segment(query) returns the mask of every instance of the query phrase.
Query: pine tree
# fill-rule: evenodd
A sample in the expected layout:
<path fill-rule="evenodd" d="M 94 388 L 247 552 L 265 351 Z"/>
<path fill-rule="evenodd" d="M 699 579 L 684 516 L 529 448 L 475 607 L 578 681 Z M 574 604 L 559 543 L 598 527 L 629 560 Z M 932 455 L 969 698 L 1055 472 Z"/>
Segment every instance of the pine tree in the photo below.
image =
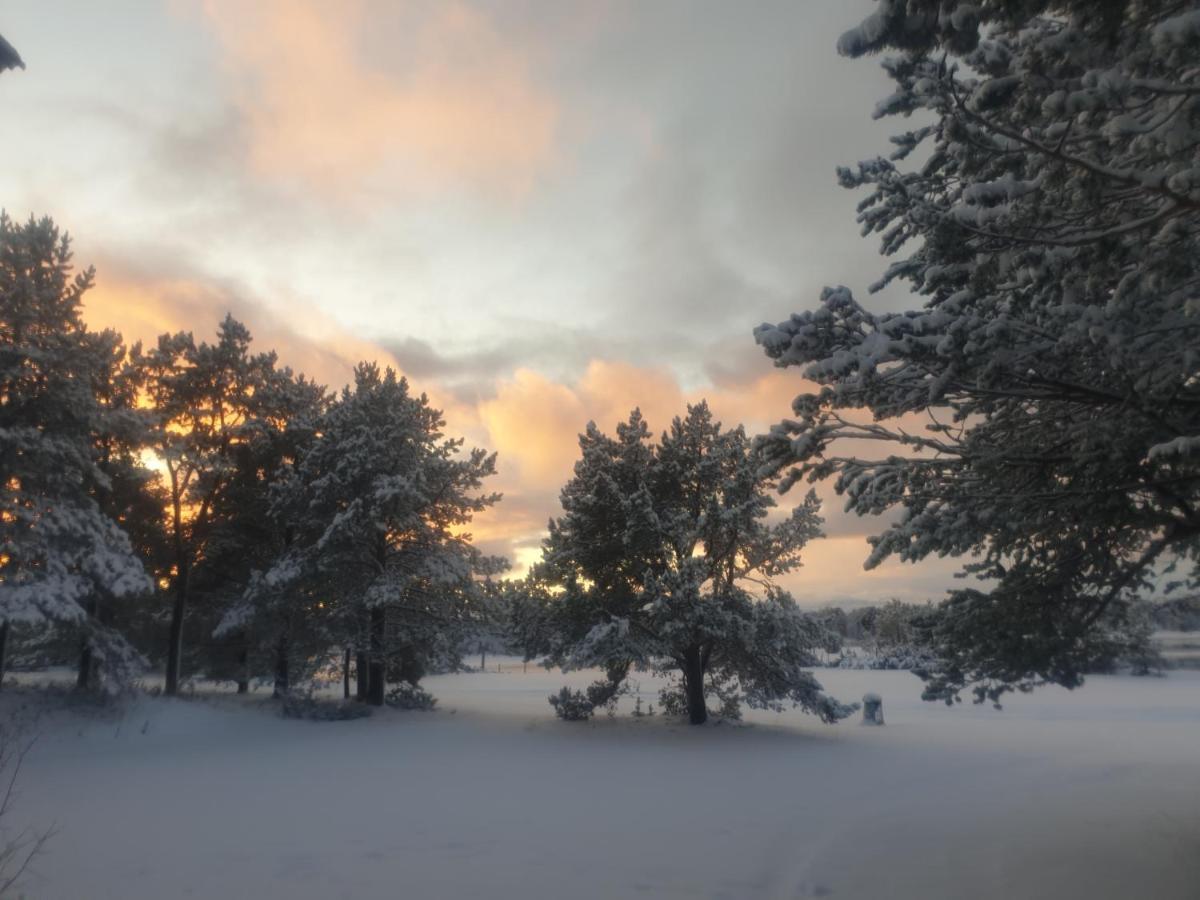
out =
<path fill-rule="evenodd" d="M 232 449 L 232 468 L 227 487 L 214 499 L 211 536 L 194 582 L 197 594 L 209 600 L 208 630 L 218 642 L 207 660 L 209 676 L 219 677 L 233 673 L 242 692 L 247 689 L 250 676 L 268 674 L 274 678 L 276 695 L 287 693 L 294 661 L 307 661 L 315 652 L 327 649 L 312 633 L 321 609 L 310 601 L 310 614 L 301 615 L 287 603 L 275 603 L 275 592 L 269 591 L 261 576 L 295 539 L 294 525 L 271 515 L 272 488 L 294 465 L 313 440 L 330 399 L 324 388 L 285 368 L 269 372 L 255 392 L 256 423 Z"/>
<path fill-rule="evenodd" d="M 276 359 L 274 353 L 251 354 L 251 335 L 244 326 L 228 315 L 219 327 L 216 343 L 196 343 L 190 332 L 161 336 L 155 348 L 137 356 L 136 363 L 145 370 L 147 393 L 157 417 L 151 449 L 165 470 L 165 513 L 169 524 L 171 553 L 170 582 L 172 602 L 165 685 L 167 695 L 177 693 L 183 668 L 184 636 L 196 567 L 202 563 L 218 523 L 216 514 L 224 493 L 230 489 L 236 470 L 236 450 L 266 426 Z"/>
<path fill-rule="evenodd" d="M 151 411 L 139 407 L 139 395 L 144 381 L 118 333 L 108 330 L 92 336 L 99 364 L 95 370 L 91 393 L 99 407 L 101 429 L 93 433 L 93 457 L 106 482 L 103 488 L 93 487 L 92 493 L 103 514 L 119 524 L 148 573 L 162 556 L 161 508 L 155 493 L 155 476 L 141 456 L 150 435 Z M 113 602 L 117 599 L 98 587 L 84 603 L 87 616 L 81 627 L 77 685 L 82 689 L 90 687 L 99 662 L 109 660 L 108 672 L 124 682 L 145 663 L 140 654 L 129 654 L 126 626 L 136 612 L 133 604 Z M 139 604 L 152 595 L 148 592 L 138 596 Z M 116 661 L 121 661 L 120 670 L 114 670 Z"/>
<path fill-rule="evenodd" d="M 475 576 L 495 569 L 495 562 L 478 554 L 464 530 L 474 515 L 499 501 L 499 494 L 479 493 L 483 481 L 495 472 L 495 456 L 478 449 L 462 454 L 462 440 L 443 437 L 444 419 L 424 395 L 413 396 L 405 380 L 368 362 L 356 367 L 354 390 L 347 388 L 321 420 L 319 434 L 276 489 L 271 515 L 295 525 L 295 539 L 262 577 L 263 596 L 272 595 L 281 603 L 316 602 L 329 625 L 329 643 L 355 646 L 363 698 L 380 706 L 389 680 L 415 683 L 432 663 L 454 659 L 480 598 Z"/>
<path fill-rule="evenodd" d="M 0 677 L 10 623 L 88 629 L 93 658 L 115 672 L 126 671 L 140 659 L 120 636 L 89 619 L 87 606 L 98 596 L 125 598 L 150 590 L 150 583 L 125 533 L 100 506 L 114 482 L 95 452 L 101 436 L 113 434 L 114 411 L 99 404 L 94 389 L 101 382 L 113 351 L 113 336 L 89 333 L 80 316 L 81 300 L 95 278 L 92 269 L 72 275 L 70 242 L 48 218 L 18 226 L 0 212 L 0 473 L 4 487 L 0 502 Z"/>
<path fill-rule="evenodd" d="M 591 422 L 580 439 L 581 457 L 561 494 L 564 515 L 551 522 L 543 559 L 533 578 L 546 586 L 517 605 L 516 626 L 527 653 L 567 668 L 603 667 L 607 678 L 588 689 L 587 704 L 598 706 L 615 699 L 631 669 L 647 669 L 681 678 L 667 704 L 686 711 L 693 725 L 707 721 L 707 694 L 719 698 L 726 714 L 734 714 L 742 701 L 755 708 L 779 709 L 788 700 L 832 723 L 852 710 L 825 695 L 807 668 L 816 663 L 815 648 L 832 645 L 833 637 L 772 581 L 799 566 L 803 544 L 819 534 L 818 504 L 813 494 L 782 521 L 770 522 L 772 478 L 762 476 L 743 429 L 723 430 L 702 402 L 677 419 L 656 445 L 638 409 L 609 438 Z M 748 584 L 762 585 L 763 596 L 752 595 Z"/>
<path fill-rule="evenodd" d="M 825 289 L 818 309 L 757 329 L 757 339 L 779 366 L 798 366 L 820 389 L 795 399 L 793 416 L 763 440 L 775 472 L 790 468 L 782 484 L 833 477 L 849 508 L 865 515 L 901 508 L 902 516 L 874 539 L 868 567 L 892 556 L 912 562 L 933 554 L 975 557 L 964 570 L 985 580 L 982 587 L 952 591 L 929 634 L 942 660 L 928 671 L 927 697 L 951 700 L 970 684 L 979 700 L 1047 681 L 1075 687 L 1094 660 L 1118 651 L 1136 617 L 1136 597 L 1169 565 L 1194 586 L 1200 573 L 1200 94 L 1195 75 L 1200 51 L 1200 17 L 1188 4 L 1150 0 L 1026 0 L 1021 3 L 881 0 L 873 15 L 839 42 L 844 55 L 894 50 L 882 63 L 896 85 L 874 114 L 913 116 L 917 125 L 893 139 L 893 154 L 838 171 L 843 186 L 870 190 L 857 209 L 864 234 L 878 233 L 884 255 L 905 253 L 873 288 L 901 279 L 925 299 L 922 309 L 896 314 L 873 314 L 844 287 Z M 857 439 L 897 448 L 895 454 L 864 460 L 849 449 Z"/>

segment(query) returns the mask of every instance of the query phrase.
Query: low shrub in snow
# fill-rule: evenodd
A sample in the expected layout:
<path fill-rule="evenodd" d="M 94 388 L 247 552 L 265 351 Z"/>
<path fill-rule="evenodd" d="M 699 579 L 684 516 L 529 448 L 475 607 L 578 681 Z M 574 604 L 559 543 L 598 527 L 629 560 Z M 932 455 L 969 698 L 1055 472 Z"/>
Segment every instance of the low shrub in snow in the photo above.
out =
<path fill-rule="evenodd" d="M 610 716 L 614 715 L 620 697 L 632 691 L 626 679 L 628 672 L 628 665 L 618 665 L 608 669 L 605 678 L 597 680 L 587 687 L 584 692 L 573 691 L 565 687 L 556 695 L 550 695 L 549 700 L 559 718 L 570 721 L 581 721 L 590 718 L 598 708 L 605 707 Z"/>
<path fill-rule="evenodd" d="M 417 686 L 406 683 L 402 683 L 388 692 L 385 699 L 387 704 L 395 708 L 409 710 L 432 710 L 437 702 L 436 698 L 426 691 Z"/>
<path fill-rule="evenodd" d="M 593 715 L 595 707 L 583 692 L 572 690 L 565 685 L 557 695 L 551 695 L 548 699 L 557 717 L 566 721 L 585 721 Z"/>
<path fill-rule="evenodd" d="M 832 659 L 828 664 L 829 668 L 876 670 L 926 670 L 935 662 L 935 658 L 927 649 L 909 645 L 869 648 L 846 648 L 840 657 Z"/>
<path fill-rule="evenodd" d="M 286 718 L 316 721 L 342 721 L 364 718 L 371 715 L 371 707 L 352 701 L 328 701 L 316 699 L 309 695 L 301 693 L 291 693 L 283 695 L 281 709 L 282 715 Z"/>

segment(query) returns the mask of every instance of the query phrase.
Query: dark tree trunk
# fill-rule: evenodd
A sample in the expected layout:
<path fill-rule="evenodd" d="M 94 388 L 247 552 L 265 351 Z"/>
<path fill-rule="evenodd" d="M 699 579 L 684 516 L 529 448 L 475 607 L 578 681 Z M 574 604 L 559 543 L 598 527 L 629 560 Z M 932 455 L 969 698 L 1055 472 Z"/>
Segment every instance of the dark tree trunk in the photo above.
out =
<path fill-rule="evenodd" d="M 9 631 L 9 623 L 6 621 L 0 624 L 0 688 L 2 688 L 6 670 L 7 654 L 7 647 Z"/>
<path fill-rule="evenodd" d="M 382 706 L 384 702 L 386 671 L 384 653 L 384 634 L 386 622 L 384 606 L 376 606 L 370 610 L 370 655 L 368 669 L 368 683 L 367 700 L 371 705 Z"/>
<path fill-rule="evenodd" d="M 344 650 L 343 659 L 343 700 L 349 700 L 351 692 L 351 679 L 350 672 L 352 651 L 348 645 Z"/>
<path fill-rule="evenodd" d="M 89 638 L 86 634 L 81 641 L 79 663 L 77 677 L 77 690 L 87 690 L 92 684 L 93 656 Z M 98 618 L 98 604 L 94 597 L 84 606 L 89 618 Z"/>
<path fill-rule="evenodd" d="M 684 656 L 685 665 L 683 671 L 686 696 L 690 723 L 694 725 L 704 724 L 707 719 L 707 711 L 704 693 L 704 671 L 703 658 L 700 650 L 696 648 L 686 652 Z"/>
<path fill-rule="evenodd" d="M 177 695 L 180 678 L 183 647 L 183 629 L 187 603 L 188 575 L 186 565 L 180 567 L 176 582 L 169 636 L 169 642 L 164 689 L 166 696 L 173 696 Z"/>
<path fill-rule="evenodd" d="M 480 668 L 481 672 L 486 671 L 486 647 L 481 646 L 480 650 L 481 654 L 481 664 Z"/>
<path fill-rule="evenodd" d="M 249 674 L 248 651 L 244 646 L 239 653 L 239 660 L 240 674 L 237 683 L 237 694 L 247 694 L 249 687 Z"/>
<path fill-rule="evenodd" d="M 286 639 L 282 637 L 277 647 L 273 694 L 273 698 L 280 698 L 287 694 L 290 686 L 289 679 L 289 668 L 288 647 Z"/>
<path fill-rule="evenodd" d="M 356 699 L 363 702 L 367 701 L 368 691 L 368 658 L 366 653 L 360 651 L 356 653 Z"/>
<path fill-rule="evenodd" d="M 91 648 L 89 640 L 85 637 L 81 643 L 80 655 L 77 679 L 77 689 L 82 690 L 87 690 L 91 684 L 91 676 L 93 665 Z"/>

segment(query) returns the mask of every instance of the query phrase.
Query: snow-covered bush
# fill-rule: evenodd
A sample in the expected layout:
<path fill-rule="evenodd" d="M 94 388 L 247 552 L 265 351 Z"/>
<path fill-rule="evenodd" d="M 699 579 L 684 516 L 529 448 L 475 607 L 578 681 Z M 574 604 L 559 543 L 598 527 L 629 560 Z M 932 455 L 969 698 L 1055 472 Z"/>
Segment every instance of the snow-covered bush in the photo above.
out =
<path fill-rule="evenodd" d="M 284 694 L 281 698 L 280 712 L 284 718 L 318 721 L 343 721 L 369 717 L 372 712 L 372 707 L 352 701 L 336 701 L 317 698 L 306 692 L 295 691 Z"/>
<path fill-rule="evenodd" d="M 629 693 L 631 689 L 626 679 L 629 672 L 629 665 L 620 663 L 614 666 L 610 666 L 604 678 L 596 680 L 582 692 L 573 691 L 565 687 L 556 695 L 551 695 L 549 701 L 559 718 L 572 721 L 587 720 L 597 709 L 604 708 L 610 715 L 614 714 L 620 697 Z"/>
<path fill-rule="evenodd" d="M 407 683 L 402 683 L 389 691 L 386 696 L 386 704 L 398 709 L 431 711 L 436 705 L 437 701 L 430 693 L 415 685 Z"/>
<path fill-rule="evenodd" d="M 829 667 L 845 669 L 898 670 L 923 671 L 936 664 L 938 658 L 927 648 L 910 645 L 895 645 L 886 647 L 844 647 L 840 656 L 830 659 Z"/>
<path fill-rule="evenodd" d="M 549 702 L 558 717 L 566 721 L 584 721 L 591 718 L 595 710 L 595 706 L 588 698 L 584 692 L 576 691 L 564 685 L 557 695 L 550 695 Z"/>

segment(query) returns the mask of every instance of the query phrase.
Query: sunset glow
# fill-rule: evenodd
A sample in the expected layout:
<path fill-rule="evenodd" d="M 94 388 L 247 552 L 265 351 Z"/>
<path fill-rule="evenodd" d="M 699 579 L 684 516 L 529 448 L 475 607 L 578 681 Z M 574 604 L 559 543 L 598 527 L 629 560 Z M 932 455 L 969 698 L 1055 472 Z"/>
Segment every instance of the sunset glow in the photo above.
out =
<path fill-rule="evenodd" d="M 471 3 L 172 0 L 160 4 L 63 2 L 62 16 L 46 16 L 40 3 L 6 7 L 3 33 L 20 48 L 28 70 L 0 82 L 3 103 L 28 126 L 6 149 L 0 192 L 10 216 L 51 215 L 75 237 L 76 263 L 98 269 L 84 312 L 90 327 L 118 329 L 130 344 L 182 329 L 208 340 L 227 311 L 248 325 L 258 350 L 275 349 L 281 363 L 339 390 L 359 359 L 394 367 L 445 411 L 448 433 L 499 453 L 500 504 L 469 527 L 484 551 L 508 556 L 518 574 L 538 557 L 542 535 L 578 453 L 577 436 L 591 419 L 608 431 L 638 405 L 656 432 L 702 397 L 722 422 L 759 433 L 784 416 L 803 384 L 794 371 L 775 370 L 749 336 L 753 327 L 814 303 L 823 284 L 848 283 L 864 291 L 883 269 L 873 240 L 858 237 L 851 195 L 837 188 L 833 166 L 883 145 L 887 131 L 864 114 L 887 87 L 881 72 L 837 57 L 836 34 L 871 10 L 870 1 L 779 4 L 748 17 L 728 6 L 694 17 L 686 4 L 593 3 L 576 6 Z M 940 596 L 951 583 L 949 562 L 861 571 L 873 525 L 847 516 L 828 486 L 820 486 L 829 537 L 807 548 L 804 569 L 785 582 L 805 604 Z M 60 29 L 64 18 L 90 39 L 83 47 Z M 824 99 L 831 76 L 840 82 L 836 105 Z M 874 300 L 883 309 L 904 299 L 885 291 Z"/>

